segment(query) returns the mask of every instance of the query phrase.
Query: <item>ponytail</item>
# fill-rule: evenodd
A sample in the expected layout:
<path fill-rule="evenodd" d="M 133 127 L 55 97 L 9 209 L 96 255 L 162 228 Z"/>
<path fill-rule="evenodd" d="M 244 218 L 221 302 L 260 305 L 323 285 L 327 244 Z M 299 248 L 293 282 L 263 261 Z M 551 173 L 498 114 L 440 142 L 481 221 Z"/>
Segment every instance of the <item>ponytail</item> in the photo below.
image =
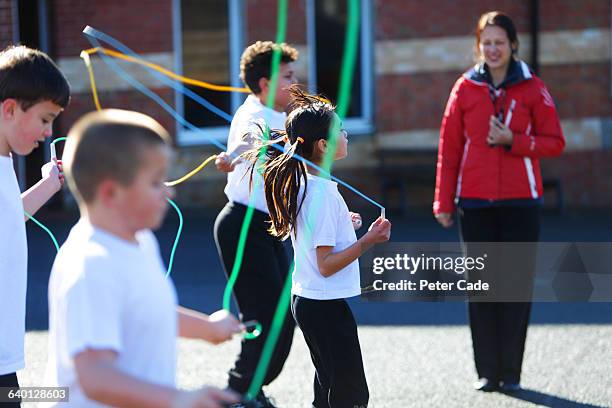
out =
<path fill-rule="evenodd" d="M 297 140 L 291 145 L 285 131 L 269 131 L 270 141 L 264 141 L 262 137 L 256 147 L 242 155 L 251 162 L 250 171 L 250 186 L 252 190 L 253 172 L 258 171 L 263 177 L 265 197 L 272 224 L 268 230 L 271 234 L 284 240 L 289 236 L 296 223 L 297 216 L 301 208 L 304 198 L 298 198 L 303 180 L 305 189 L 307 182 L 305 164 L 293 156 L 303 142 Z M 260 154 L 265 150 L 264 161 L 258 166 Z M 280 143 L 285 143 L 284 149 Z"/>
<path fill-rule="evenodd" d="M 260 137 L 256 139 L 255 148 L 241 155 L 251 162 L 250 171 L 250 185 L 252 189 L 253 172 L 258 171 L 263 177 L 266 202 L 271 220 L 270 233 L 274 236 L 286 239 L 292 231 L 296 234 L 296 221 L 304 200 L 307 189 L 307 173 L 305 164 L 296 158 L 295 154 L 312 161 L 315 145 L 318 140 L 327 139 L 329 134 L 329 129 L 334 119 L 334 107 L 325 99 L 318 96 L 310 95 L 295 85 L 288 88 L 291 95 L 291 101 L 289 105 L 289 114 L 285 125 L 286 131 L 270 130 L 259 124 Z M 263 163 L 259 165 L 259 157 L 263 153 Z M 270 137 L 266 140 L 263 136 L 267 131 Z M 300 196 L 303 182 L 305 192 Z"/>

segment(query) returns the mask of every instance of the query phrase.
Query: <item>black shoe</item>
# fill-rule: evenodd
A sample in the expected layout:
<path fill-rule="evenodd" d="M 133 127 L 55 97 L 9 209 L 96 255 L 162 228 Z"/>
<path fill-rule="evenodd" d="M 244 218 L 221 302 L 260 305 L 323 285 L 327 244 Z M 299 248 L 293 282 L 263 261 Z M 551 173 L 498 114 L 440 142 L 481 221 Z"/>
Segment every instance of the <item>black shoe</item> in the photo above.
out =
<path fill-rule="evenodd" d="M 257 395 L 256 401 L 261 405 L 258 405 L 262 408 L 277 408 L 273 399 L 266 396 L 263 391 L 259 391 L 261 392 Z"/>
<path fill-rule="evenodd" d="M 261 404 L 257 399 L 253 400 L 247 400 L 243 398 L 240 402 L 233 404 L 227 404 L 223 405 L 224 407 L 231 408 L 262 408 Z M 228 387 L 224 390 L 229 391 L 240 395 L 240 393 Z"/>
<path fill-rule="evenodd" d="M 491 392 L 496 391 L 499 389 L 499 385 L 497 381 L 491 380 L 485 377 L 483 377 L 476 381 L 473 385 L 475 390 L 486 392 Z"/>
<path fill-rule="evenodd" d="M 521 385 L 517 382 L 506 382 L 502 381 L 500 385 L 500 388 L 502 392 L 509 393 L 517 392 L 521 390 Z"/>

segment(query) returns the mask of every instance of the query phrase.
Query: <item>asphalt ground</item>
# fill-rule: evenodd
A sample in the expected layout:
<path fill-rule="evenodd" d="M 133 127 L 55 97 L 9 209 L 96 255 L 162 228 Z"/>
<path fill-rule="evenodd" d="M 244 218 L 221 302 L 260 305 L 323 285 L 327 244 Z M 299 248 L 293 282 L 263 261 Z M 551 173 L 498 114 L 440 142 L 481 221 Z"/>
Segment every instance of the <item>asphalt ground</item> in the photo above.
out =
<path fill-rule="evenodd" d="M 512 407 L 535 406 L 568 407 L 612 407 L 612 303 L 534 303 L 525 354 L 522 383 L 525 389 L 518 394 L 480 393 L 470 389 L 475 378 L 466 309 L 463 303 L 409 303 L 371 302 L 355 299 L 350 302 L 358 323 L 371 399 L 370 407 Z M 187 211 L 185 215 L 185 229 L 177 254 L 172 276 L 182 305 L 210 313 L 220 308 L 225 280 L 211 234 L 215 214 Z M 22 386 L 41 385 L 46 360 L 47 314 L 46 285 L 55 250 L 46 234 L 33 225 L 28 225 L 29 253 L 29 277 L 26 352 L 27 368 L 19 373 Z M 212 346 L 200 341 L 180 340 L 178 383 L 183 388 L 195 388 L 204 384 L 225 385 L 226 375 L 239 349 L 238 339 L 219 346 Z M 281 376 L 266 389 L 281 407 L 308 407 L 312 398 L 312 382 L 314 371 L 304 340 L 297 330 L 292 351 Z M 541 240 L 554 242 L 569 241 L 612 242 L 612 215 L 602 212 L 589 214 L 543 215 Z M 457 227 L 443 231 L 427 213 L 418 213 L 405 217 L 389 217 L 393 223 L 392 240 L 398 242 L 457 241 Z M 61 244 L 76 219 L 76 214 L 42 213 L 39 218 L 53 230 Z M 177 224 L 174 214 L 169 213 L 166 222 L 157 234 L 164 257 L 169 255 Z M 365 224 L 376 214 L 363 214 Z"/>

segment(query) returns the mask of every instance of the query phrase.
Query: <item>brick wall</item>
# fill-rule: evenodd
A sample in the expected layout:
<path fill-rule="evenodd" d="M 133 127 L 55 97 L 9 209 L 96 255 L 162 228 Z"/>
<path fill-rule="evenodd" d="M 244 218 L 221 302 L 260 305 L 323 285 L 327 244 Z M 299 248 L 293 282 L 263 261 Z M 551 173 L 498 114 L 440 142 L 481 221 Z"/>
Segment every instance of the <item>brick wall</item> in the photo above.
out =
<path fill-rule="evenodd" d="M 56 59 L 64 57 L 78 57 L 80 51 L 92 47 L 81 31 L 89 25 L 114 37 L 139 54 L 165 52 L 173 52 L 172 33 L 172 0 L 146 0 L 138 2 L 138 8 L 135 3 L 117 0 L 98 0 L 90 1 L 68 0 L 56 0 L 50 8 L 51 46 L 51 54 Z M 113 92 L 100 92 L 99 96 L 102 107 L 137 110 L 154 117 L 173 134 L 176 123 L 162 108 L 136 90 Z M 73 93 L 70 105 L 58 122 L 58 130 L 60 134 L 65 134 L 76 119 L 86 112 L 95 110 L 91 93 Z M 174 92 L 168 89 L 155 89 L 157 93 L 172 106 L 174 105 Z M 124 81 L 118 75 L 116 81 Z M 82 74 L 87 75 L 84 69 Z"/>
<path fill-rule="evenodd" d="M 582 1 L 566 0 L 540 0 L 540 18 L 541 30 L 545 31 L 560 30 L 573 30 L 587 28 L 609 28 L 610 22 L 611 2 L 606 0 L 586 0 Z"/>
<path fill-rule="evenodd" d="M 52 51 L 55 57 L 77 56 L 81 50 L 91 46 L 82 33 L 84 26 L 89 25 L 118 39 L 129 47 L 140 53 L 167 51 L 172 51 L 172 0 L 142 0 L 135 2 L 116 0 L 92 0 L 88 1 L 74 0 L 56 0 L 50 8 L 50 17 L 53 29 L 52 42 Z"/>
<path fill-rule="evenodd" d="M 443 72 L 441 73 L 422 73 L 410 75 L 385 75 L 377 78 L 376 87 L 377 102 L 376 107 L 377 128 L 380 132 L 413 129 L 435 128 L 440 126 L 440 122 L 450 90 L 459 76 L 458 72 Z"/>
<path fill-rule="evenodd" d="M 54 58 L 73 57 L 90 45 L 80 32 L 88 24 L 117 38 L 139 53 L 172 52 L 172 0 L 145 0 L 137 3 L 115 0 L 55 0 L 50 8 L 51 53 Z M 530 32 L 529 3 L 510 0 L 462 0 L 461 7 L 449 0 L 431 0 L 426 3 L 401 0 L 373 0 L 375 42 L 394 40 L 407 41 L 456 37 L 471 38 L 478 16 L 485 11 L 497 9 L 511 14 L 521 34 Z M 375 124 L 378 133 L 433 129 L 438 128 L 446 100 L 453 84 L 464 68 L 436 72 L 386 73 L 377 75 L 374 82 Z M 562 120 L 586 118 L 612 118 L 612 104 L 610 94 L 610 62 L 605 59 L 589 63 L 566 63 L 541 65 L 540 74 L 554 97 Z M 599 151 L 567 154 L 558 159 L 543 161 L 543 169 L 548 177 L 558 177 L 563 181 L 568 206 L 599 206 L 612 205 L 612 172 L 609 167 L 611 152 L 603 149 Z M 610 2 L 602 0 L 540 0 L 540 29 L 544 32 L 564 30 L 610 29 Z M 276 37 L 277 0 L 245 0 L 245 43 L 249 44 L 256 40 L 272 40 Z M 152 101 L 134 91 L 100 93 L 101 104 L 106 107 L 120 107 L 142 111 L 155 117 L 174 134 L 174 120 Z M 179 190 L 179 199 L 188 202 L 216 206 L 223 202 L 223 178 L 211 173 Z M 287 43 L 306 45 L 306 13 L 304 0 L 289 0 Z M 94 108 L 89 93 L 74 95 L 71 105 L 61 119 L 61 132 L 65 133 L 69 125 L 81 114 Z M 358 159 L 352 169 L 341 168 L 343 175 L 366 188 L 375 196 L 379 195 L 375 171 L 360 169 Z M 0 45 L 6 45 L 12 38 L 10 0 L 0 0 Z M 180 149 L 183 161 L 179 166 L 189 167 L 211 151 L 208 147 Z M 156 90 L 172 106 L 175 94 L 168 89 Z M 431 194 L 425 192 L 415 204 L 429 207 Z M 377 135 L 362 142 L 374 146 Z M 359 204 L 349 193 L 347 201 Z M 597 174 L 592 179 L 586 174 Z"/>
<path fill-rule="evenodd" d="M 273 41 L 276 37 L 277 23 L 278 0 L 249 0 L 245 2 L 246 8 L 245 14 L 247 22 L 246 37 L 246 45 L 259 40 L 269 40 Z M 287 17 L 287 25 L 286 42 L 293 44 L 306 44 L 306 18 L 305 1 L 301 0 L 288 0 Z"/>
<path fill-rule="evenodd" d="M 529 32 L 528 6 L 516 2 L 470 1 L 461 2 L 462 7 L 455 10 L 452 19 L 447 18 L 452 9 L 456 8 L 454 2 L 435 0 L 427 8 L 416 2 L 404 2 L 400 0 L 376 1 L 377 15 L 376 31 L 378 38 L 409 38 L 471 35 L 476 20 L 481 12 L 491 9 L 507 10 L 515 20 L 520 32 Z M 419 73 L 411 75 L 383 75 L 376 78 L 377 112 L 377 125 L 380 130 L 418 129 L 438 126 L 449 91 L 461 71 L 432 73 Z M 540 68 L 540 77 L 544 80 L 557 104 L 561 119 L 612 115 L 612 102 L 610 98 L 610 62 L 602 63 L 548 65 Z M 579 2 L 547 0 L 541 2 L 542 30 L 580 29 L 599 27 L 609 28 L 610 2 L 596 0 Z M 571 12 L 571 18 L 565 17 L 565 12 Z M 395 104 L 403 107 L 399 112 Z M 459 23 L 464 24 L 464 28 L 457 27 Z"/>
<path fill-rule="evenodd" d="M 377 41 L 398 40 L 433 39 L 439 37 L 472 37 L 479 14 L 489 10 L 501 10 L 507 12 L 514 20 L 520 33 L 528 34 L 530 30 L 529 2 L 517 2 L 510 0 L 461 1 L 461 8 L 454 2 L 442 0 L 430 0 L 425 8 L 420 2 L 406 2 L 402 0 L 376 0 L 375 5 L 375 31 Z M 410 74 L 386 74 L 377 76 L 375 88 L 376 102 L 376 125 L 379 132 L 438 128 L 451 87 L 462 71 L 455 70 L 438 72 L 421 72 Z M 547 85 L 556 103 L 561 120 L 567 120 L 594 117 L 607 118 L 612 116 L 612 101 L 610 93 L 610 61 L 600 62 L 541 65 L 539 74 Z M 589 152 L 569 153 L 560 158 L 543 161 L 543 168 L 547 177 L 560 179 L 563 183 L 568 206 L 612 206 L 612 172 L 606 160 L 611 158 L 610 150 L 598 150 Z M 597 0 L 582 1 L 560 0 L 540 0 L 540 31 L 551 31 L 594 29 L 610 29 L 610 2 Z"/>
<path fill-rule="evenodd" d="M 561 119 L 595 116 L 606 117 L 612 115 L 612 101 L 610 91 L 610 63 L 587 64 L 581 65 L 575 64 L 563 66 L 542 66 L 540 75 L 547 85 L 555 101 Z"/>
<path fill-rule="evenodd" d="M 13 30 L 12 7 L 12 0 L 0 0 L 0 49 L 4 48 L 8 45 L 13 43 Z"/>
<path fill-rule="evenodd" d="M 444 0 L 428 0 L 426 4 L 416 1 L 394 0 L 375 0 L 376 30 L 377 40 L 385 39 L 414 38 L 467 35 L 473 34 L 479 16 L 485 12 L 495 10 L 503 11 L 511 16 L 519 32 L 527 32 L 530 28 L 530 2 L 526 1 L 519 2 L 512 0 L 463 0 L 459 2 Z M 567 0 L 540 0 L 540 27 L 541 31 L 570 30 L 610 26 L 610 2 L 605 0 L 587 0 L 583 1 Z"/>
<path fill-rule="evenodd" d="M 519 2 L 512 0 L 463 0 L 459 2 L 443 0 L 430 0 L 425 3 L 417 1 L 393 0 L 375 0 L 376 28 L 376 39 L 406 39 L 469 35 L 474 32 L 474 28 L 480 15 L 486 11 L 495 10 L 503 10 L 512 16 L 519 31 L 527 30 L 529 26 L 529 13 L 528 2 Z"/>
<path fill-rule="evenodd" d="M 102 92 L 98 94 L 102 108 L 113 108 L 131 110 L 135 110 L 151 116 L 158 121 L 172 134 L 174 133 L 175 125 L 174 119 L 154 101 L 141 93 L 133 91 L 116 91 L 112 92 Z M 69 106 L 61 116 L 61 127 L 60 134 L 65 135 L 73 123 L 81 116 L 85 113 L 96 110 L 91 93 L 73 95 Z M 174 98 L 174 91 L 167 88 L 154 91 L 172 106 Z"/>
<path fill-rule="evenodd" d="M 561 180 L 563 187 L 567 205 L 571 207 L 598 208 L 612 206 L 612 149 L 588 152 L 570 153 L 553 160 L 546 160 L 542 161 L 543 175 L 554 175 Z"/>

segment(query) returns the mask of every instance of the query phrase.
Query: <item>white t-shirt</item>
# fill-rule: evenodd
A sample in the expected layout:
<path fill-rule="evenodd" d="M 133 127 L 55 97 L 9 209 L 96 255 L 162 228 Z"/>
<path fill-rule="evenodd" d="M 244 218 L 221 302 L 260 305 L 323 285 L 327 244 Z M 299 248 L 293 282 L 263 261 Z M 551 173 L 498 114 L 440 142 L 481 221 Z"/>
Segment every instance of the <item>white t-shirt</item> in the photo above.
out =
<path fill-rule="evenodd" d="M 354 244 L 357 240 L 355 232 L 346 203 L 338 191 L 337 184 L 333 181 L 308 174 L 307 179 L 307 186 L 306 195 L 296 221 L 297 235 L 291 234 L 294 249 L 295 269 L 293 274 L 292 293 L 306 298 L 318 300 L 326 300 L 353 297 L 361 293 L 360 285 L 359 264 L 357 259 L 344 268 L 327 278 L 322 276 L 317 265 L 316 248 L 322 246 L 334 246 L 333 252 L 339 252 Z"/>
<path fill-rule="evenodd" d="M 23 204 L 11 157 L 0 156 L 0 311 L 0 375 L 9 374 L 25 367 L 24 356 L 25 318 L 27 279 L 27 246 Z"/>
<path fill-rule="evenodd" d="M 227 147 L 229 151 L 233 150 L 238 144 L 244 141 L 244 135 L 253 131 L 254 124 L 260 122 L 265 122 L 270 129 L 284 130 L 286 115 L 284 112 L 278 112 L 263 105 L 257 97 L 251 93 L 237 111 L 232 120 L 229 134 Z M 251 193 L 249 186 L 250 180 L 249 163 L 243 161 L 235 166 L 234 171 L 228 173 L 228 180 L 224 191 L 229 201 L 245 205 L 249 205 L 249 200 Z M 268 213 L 264 192 L 263 179 L 257 172 L 254 172 L 252 193 L 255 197 L 254 205 L 257 210 Z"/>
<path fill-rule="evenodd" d="M 45 386 L 69 386 L 69 403 L 61 403 L 60 407 L 98 407 L 102 405 L 87 399 L 79 385 L 74 365 L 74 356 L 88 348 L 115 350 L 118 354 L 116 364 L 121 371 L 143 380 L 163 385 L 174 386 L 176 369 L 176 346 L 178 330 L 176 293 L 173 284 L 165 276 L 165 270 L 156 239 L 151 231 L 143 230 L 137 234 L 138 244 L 126 241 L 91 225 L 87 220 L 81 219 L 72 229 L 67 240 L 61 248 L 54 263 L 49 284 L 49 358 L 44 382 Z"/>

